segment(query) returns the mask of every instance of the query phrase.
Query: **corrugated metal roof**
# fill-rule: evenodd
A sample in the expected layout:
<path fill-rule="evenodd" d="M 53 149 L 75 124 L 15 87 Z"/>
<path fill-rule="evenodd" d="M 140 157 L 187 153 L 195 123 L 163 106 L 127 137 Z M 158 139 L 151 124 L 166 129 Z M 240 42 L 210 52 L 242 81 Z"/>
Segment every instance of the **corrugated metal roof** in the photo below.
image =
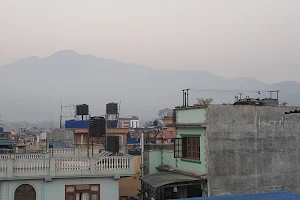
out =
<path fill-rule="evenodd" d="M 147 183 L 153 187 L 157 188 L 161 186 L 173 183 L 184 182 L 189 182 L 201 180 L 201 179 L 196 178 L 184 175 L 167 172 L 158 172 L 160 173 L 156 173 L 148 175 L 141 177 L 141 180 Z"/>
<path fill-rule="evenodd" d="M 277 191 L 275 192 L 260 193 L 252 194 L 246 194 L 232 195 L 209 197 L 205 197 L 199 198 L 201 197 L 193 198 L 189 198 L 179 199 L 182 200 L 300 200 L 300 195 L 298 195 L 288 191 Z"/>

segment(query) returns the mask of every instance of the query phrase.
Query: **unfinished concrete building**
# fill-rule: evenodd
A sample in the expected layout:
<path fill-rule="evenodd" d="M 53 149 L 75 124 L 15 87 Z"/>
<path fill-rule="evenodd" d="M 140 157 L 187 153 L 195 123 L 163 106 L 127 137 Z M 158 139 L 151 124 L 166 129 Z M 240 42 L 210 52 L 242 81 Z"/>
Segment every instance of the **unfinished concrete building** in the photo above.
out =
<path fill-rule="evenodd" d="M 163 150 L 146 152 L 149 154 L 148 168 L 149 174 L 142 178 L 146 184 L 150 185 L 162 193 L 167 192 L 162 188 L 168 188 L 175 184 L 178 188 L 178 197 L 212 196 L 228 194 L 251 193 L 282 190 L 289 190 L 300 194 L 300 175 L 299 171 L 300 157 L 300 152 L 299 148 L 300 144 L 300 114 L 291 111 L 300 110 L 298 107 L 278 106 L 234 105 L 210 105 L 205 107 L 201 106 L 195 106 L 176 108 L 174 118 L 176 129 L 176 137 L 174 145 L 174 150 Z M 186 183 L 175 180 L 171 183 L 162 181 L 160 188 L 156 188 L 154 182 L 156 174 L 161 172 L 174 174 L 179 173 L 186 175 L 192 176 L 193 180 L 199 182 L 202 193 L 194 194 Z M 157 199 L 162 199 L 163 194 L 152 194 Z M 194 175 L 199 173 L 199 177 Z"/>
<path fill-rule="evenodd" d="M 300 159 L 299 149 L 300 143 L 300 114 L 295 113 L 285 114 L 284 113 L 300 109 L 296 107 L 280 107 L 258 106 L 241 106 L 219 105 L 212 105 L 205 108 L 207 126 L 206 130 L 207 146 L 207 162 L 208 182 L 211 195 L 257 192 L 278 190 L 285 189 L 300 193 L 299 167 Z"/>

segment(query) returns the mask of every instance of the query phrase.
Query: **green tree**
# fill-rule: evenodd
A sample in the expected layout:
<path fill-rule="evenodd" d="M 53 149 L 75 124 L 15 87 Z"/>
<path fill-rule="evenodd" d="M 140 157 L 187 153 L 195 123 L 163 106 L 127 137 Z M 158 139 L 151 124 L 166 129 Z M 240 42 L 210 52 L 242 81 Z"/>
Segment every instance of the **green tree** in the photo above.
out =
<path fill-rule="evenodd" d="M 159 110 L 158 115 L 159 119 L 162 119 L 166 117 L 172 117 L 173 115 L 173 110 L 169 108 L 166 108 Z"/>

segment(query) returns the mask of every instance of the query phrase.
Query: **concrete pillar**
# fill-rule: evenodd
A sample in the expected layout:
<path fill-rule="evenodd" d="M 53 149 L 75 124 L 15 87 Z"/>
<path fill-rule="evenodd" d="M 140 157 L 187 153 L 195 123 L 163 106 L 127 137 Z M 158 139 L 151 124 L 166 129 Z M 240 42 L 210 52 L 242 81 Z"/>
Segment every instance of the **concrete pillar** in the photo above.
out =
<path fill-rule="evenodd" d="M 129 168 L 130 172 L 134 173 L 135 171 L 135 160 L 133 156 L 130 156 L 129 164 Z"/>
<path fill-rule="evenodd" d="M 95 165 L 96 167 L 96 161 L 94 157 L 92 157 L 88 160 L 90 160 L 90 174 L 94 175 L 96 172 Z"/>
<path fill-rule="evenodd" d="M 79 148 L 74 148 L 74 154 L 75 158 L 77 156 L 79 156 Z"/>
<path fill-rule="evenodd" d="M 12 159 L 8 159 L 6 160 L 7 172 L 7 177 L 12 177 L 13 175 L 14 160 Z"/>
<path fill-rule="evenodd" d="M 55 176 L 56 172 L 55 165 L 55 158 L 51 158 L 49 159 L 50 163 L 49 162 L 50 166 L 50 170 L 49 175 L 51 176 Z"/>
<path fill-rule="evenodd" d="M 51 154 L 48 153 L 44 154 L 45 158 L 45 159 L 49 159 L 50 157 L 50 155 Z M 52 154 L 51 155 L 52 157 Z"/>

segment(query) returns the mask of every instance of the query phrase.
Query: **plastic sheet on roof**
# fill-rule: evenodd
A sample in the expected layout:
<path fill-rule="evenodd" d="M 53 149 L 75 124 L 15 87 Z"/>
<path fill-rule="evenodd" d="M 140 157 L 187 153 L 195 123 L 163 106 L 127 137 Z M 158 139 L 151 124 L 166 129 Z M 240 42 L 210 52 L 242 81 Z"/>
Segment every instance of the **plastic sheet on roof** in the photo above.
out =
<path fill-rule="evenodd" d="M 209 197 L 199 198 L 201 197 L 195 198 L 184 198 L 179 200 L 300 200 L 300 195 L 298 195 L 288 191 L 278 191 L 276 192 L 261 193 L 251 194 L 245 194 L 233 195 L 221 196 Z"/>

